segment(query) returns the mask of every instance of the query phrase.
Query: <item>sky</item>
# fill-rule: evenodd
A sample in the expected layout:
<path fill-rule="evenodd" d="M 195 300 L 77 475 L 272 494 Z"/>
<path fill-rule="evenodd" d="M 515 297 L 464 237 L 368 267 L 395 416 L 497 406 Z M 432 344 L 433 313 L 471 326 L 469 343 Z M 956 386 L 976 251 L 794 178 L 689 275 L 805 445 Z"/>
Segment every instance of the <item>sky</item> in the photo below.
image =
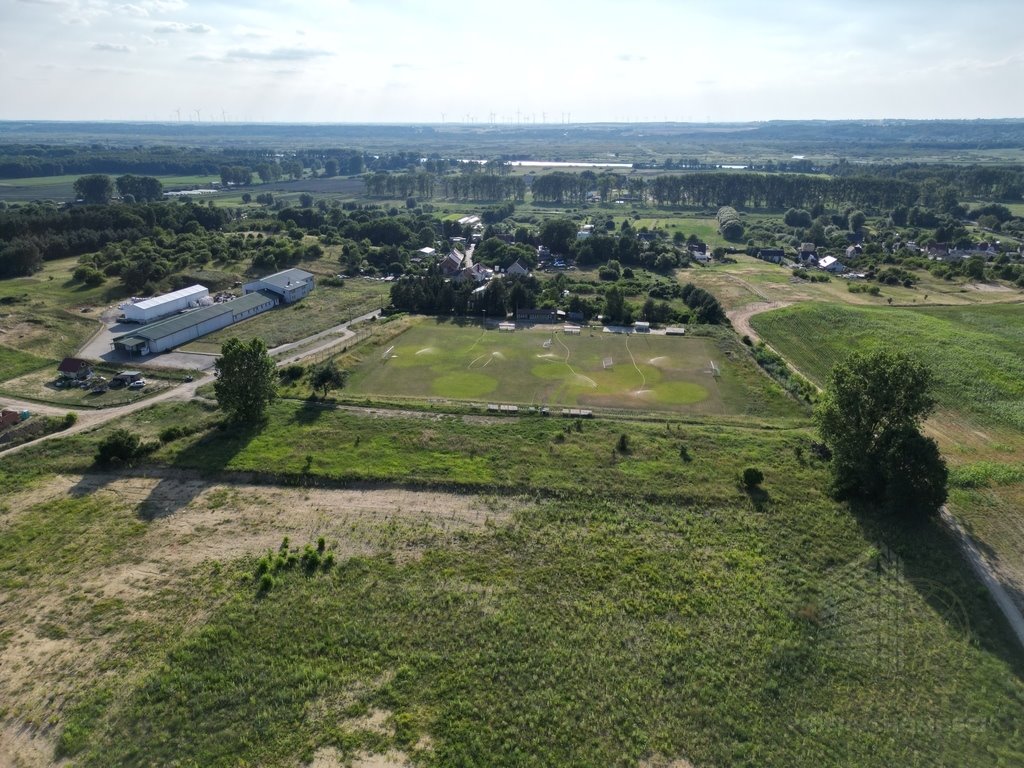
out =
<path fill-rule="evenodd" d="M 751 0 L 585 0 L 519 0 L 502 2 L 435 0 L 0 0 L 0 119 L 273 122 L 557 123 L 564 122 L 725 122 L 782 119 L 983 118 L 1022 117 L 1021 84 L 1024 80 L 1024 5 L 1020 0 L 873 0 L 802 2 Z"/>

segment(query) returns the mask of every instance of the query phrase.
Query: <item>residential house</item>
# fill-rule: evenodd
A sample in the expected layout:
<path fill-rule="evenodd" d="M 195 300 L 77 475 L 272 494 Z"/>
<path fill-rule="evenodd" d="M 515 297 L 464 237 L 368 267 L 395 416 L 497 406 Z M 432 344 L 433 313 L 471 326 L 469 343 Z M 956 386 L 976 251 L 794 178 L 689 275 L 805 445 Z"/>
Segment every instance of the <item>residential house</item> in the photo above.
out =
<path fill-rule="evenodd" d="M 440 267 L 442 274 L 449 277 L 453 277 L 458 274 L 461 269 L 463 258 L 462 253 L 456 250 L 452 250 L 441 262 Z"/>
<path fill-rule="evenodd" d="M 819 268 L 824 270 L 833 274 L 840 274 L 845 273 L 847 269 L 837 258 L 830 256 L 824 256 L 818 262 Z"/>
<path fill-rule="evenodd" d="M 65 357 L 58 367 L 59 376 L 64 379 L 79 380 L 89 379 L 93 374 L 92 365 L 88 362 L 79 358 Z"/>
<path fill-rule="evenodd" d="M 528 276 L 530 272 L 528 265 L 524 263 L 521 259 L 518 259 L 506 270 L 506 274 L 510 276 Z"/>
<path fill-rule="evenodd" d="M 455 278 L 455 281 L 460 283 L 469 280 L 475 281 L 478 284 L 487 282 L 492 279 L 494 273 L 492 270 L 480 264 L 476 264 L 465 269 L 461 270 Z"/>
<path fill-rule="evenodd" d="M 758 250 L 757 254 L 757 258 L 775 264 L 781 264 L 785 256 L 783 249 L 767 249 L 763 248 Z"/>

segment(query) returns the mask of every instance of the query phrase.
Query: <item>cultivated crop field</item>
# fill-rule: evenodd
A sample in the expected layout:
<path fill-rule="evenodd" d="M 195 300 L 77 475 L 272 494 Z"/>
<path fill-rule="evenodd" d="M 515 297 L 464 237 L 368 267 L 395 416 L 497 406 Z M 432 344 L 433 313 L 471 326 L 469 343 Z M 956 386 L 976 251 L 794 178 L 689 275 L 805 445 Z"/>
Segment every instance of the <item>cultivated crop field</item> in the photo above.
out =
<path fill-rule="evenodd" d="M 392 354 L 368 356 L 353 375 L 348 390 L 354 394 L 481 401 L 560 406 L 593 406 L 629 409 L 647 409 L 706 414 L 798 415 L 801 411 L 778 387 L 757 371 L 742 347 L 724 334 L 698 337 L 672 337 L 648 334 L 619 335 L 585 328 L 580 335 L 565 335 L 561 325 L 505 332 L 476 325 L 424 320 L 394 340 Z"/>

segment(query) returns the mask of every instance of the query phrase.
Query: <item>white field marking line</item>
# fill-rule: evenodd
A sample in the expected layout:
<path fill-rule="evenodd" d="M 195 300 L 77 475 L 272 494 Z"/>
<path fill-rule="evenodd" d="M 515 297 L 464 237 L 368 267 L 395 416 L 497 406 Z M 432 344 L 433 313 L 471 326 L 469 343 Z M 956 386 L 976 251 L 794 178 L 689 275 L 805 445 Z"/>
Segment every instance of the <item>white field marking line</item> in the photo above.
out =
<path fill-rule="evenodd" d="M 570 349 L 564 343 L 561 339 L 556 337 L 560 345 L 565 349 L 566 353 L 566 357 L 562 362 L 568 367 L 570 371 L 574 376 L 578 375 L 569 363 L 568 363 L 571 353 Z"/>
<path fill-rule="evenodd" d="M 634 367 L 641 376 L 642 382 L 638 391 L 643 391 L 646 387 L 646 378 L 642 371 L 638 366 L 628 344 L 628 333 L 625 339 L 625 344 L 626 350 L 629 354 Z"/>
<path fill-rule="evenodd" d="M 478 337 L 476 341 L 466 350 L 467 353 L 473 350 L 486 334 L 486 331 L 482 331 L 480 337 Z"/>

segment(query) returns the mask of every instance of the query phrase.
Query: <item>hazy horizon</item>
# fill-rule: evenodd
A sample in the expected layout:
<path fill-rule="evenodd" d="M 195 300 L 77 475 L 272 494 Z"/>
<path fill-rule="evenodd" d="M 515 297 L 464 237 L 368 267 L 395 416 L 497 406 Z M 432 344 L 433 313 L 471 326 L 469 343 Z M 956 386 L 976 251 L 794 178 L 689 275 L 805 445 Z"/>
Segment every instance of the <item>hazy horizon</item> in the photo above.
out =
<path fill-rule="evenodd" d="M 0 0 L 4 21 L 0 34 L 0 59 L 9 91 L 0 103 L 0 120 L 324 124 L 442 124 L 733 123 L 810 120 L 1014 119 L 1016 85 L 1024 74 L 1024 55 L 1019 40 L 1024 4 L 1001 0 L 978 4 L 906 0 L 895 7 L 882 1 L 760 4 L 747 0 L 725 0 L 707 8 L 666 0 L 638 0 L 627 8 L 602 0 L 579 6 L 524 0 L 513 7 L 460 2 L 251 0 L 243 5 L 227 0 L 191 4 L 183 0 Z"/>

